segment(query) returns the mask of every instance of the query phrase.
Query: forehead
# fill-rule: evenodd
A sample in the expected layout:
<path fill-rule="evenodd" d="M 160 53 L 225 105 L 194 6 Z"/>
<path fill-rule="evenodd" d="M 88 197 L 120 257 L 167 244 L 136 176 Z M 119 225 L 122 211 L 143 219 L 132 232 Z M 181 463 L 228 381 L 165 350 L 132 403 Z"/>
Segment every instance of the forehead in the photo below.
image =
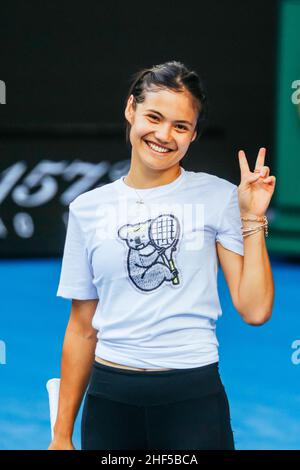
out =
<path fill-rule="evenodd" d="M 197 111 L 194 100 L 191 94 L 186 90 L 179 92 L 168 89 L 157 89 L 157 91 L 145 91 L 145 101 L 139 104 L 143 110 L 150 109 L 157 110 L 164 116 L 174 120 L 191 120 L 195 119 L 197 115 Z"/>

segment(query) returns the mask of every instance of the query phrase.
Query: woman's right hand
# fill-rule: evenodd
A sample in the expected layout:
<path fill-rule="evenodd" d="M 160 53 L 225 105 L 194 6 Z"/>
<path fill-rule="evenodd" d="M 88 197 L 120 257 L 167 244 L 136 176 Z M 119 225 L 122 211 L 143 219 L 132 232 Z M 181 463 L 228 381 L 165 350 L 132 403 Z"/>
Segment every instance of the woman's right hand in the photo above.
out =
<path fill-rule="evenodd" d="M 76 450 L 72 442 L 73 441 L 69 439 L 55 438 L 54 438 L 51 443 L 47 450 Z"/>

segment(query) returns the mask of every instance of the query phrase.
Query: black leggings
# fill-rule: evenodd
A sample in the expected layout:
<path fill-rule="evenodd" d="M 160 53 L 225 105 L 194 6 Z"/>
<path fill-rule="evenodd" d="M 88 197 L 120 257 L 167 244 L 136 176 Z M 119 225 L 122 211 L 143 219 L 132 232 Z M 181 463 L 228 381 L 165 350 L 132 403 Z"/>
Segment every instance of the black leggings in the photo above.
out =
<path fill-rule="evenodd" d="M 137 371 L 107 366 L 94 361 L 87 392 L 85 396 L 81 424 L 81 450 L 163 450 L 193 450 L 226 449 L 235 450 L 227 395 L 220 378 L 218 362 L 206 366 L 184 369 L 175 369 L 164 371 Z"/>

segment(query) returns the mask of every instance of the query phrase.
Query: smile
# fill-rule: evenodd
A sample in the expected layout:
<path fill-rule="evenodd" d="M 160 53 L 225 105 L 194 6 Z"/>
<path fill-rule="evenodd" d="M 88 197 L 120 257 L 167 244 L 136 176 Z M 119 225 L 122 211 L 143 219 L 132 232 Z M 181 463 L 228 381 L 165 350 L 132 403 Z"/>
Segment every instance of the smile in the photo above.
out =
<path fill-rule="evenodd" d="M 152 143 L 153 142 L 145 141 L 148 147 L 150 147 L 151 150 L 155 151 L 155 152 L 160 154 L 164 153 L 168 153 L 172 151 L 169 149 L 164 148 Z"/>

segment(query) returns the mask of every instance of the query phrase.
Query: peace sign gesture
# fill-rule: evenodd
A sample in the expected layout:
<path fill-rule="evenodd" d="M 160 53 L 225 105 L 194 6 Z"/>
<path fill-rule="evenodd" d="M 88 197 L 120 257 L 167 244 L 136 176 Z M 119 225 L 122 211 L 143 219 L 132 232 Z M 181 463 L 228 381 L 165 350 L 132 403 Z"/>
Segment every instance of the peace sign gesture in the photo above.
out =
<path fill-rule="evenodd" d="M 238 197 L 240 210 L 241 214 L 252 214 L 258 216 L 265 215 L 275 188 L 275 184 L 276 180 L 275 176 L 269 176 L 270 168 L 264 165 L 266 150 L 265 148 L 260 148 L 256 161 L 254 172 L 251 172 L 249 168 L 245 153 L 241 150 L 238 152 L 239 162 L 241 173 L 241 181 L 238 187 Z"/>

